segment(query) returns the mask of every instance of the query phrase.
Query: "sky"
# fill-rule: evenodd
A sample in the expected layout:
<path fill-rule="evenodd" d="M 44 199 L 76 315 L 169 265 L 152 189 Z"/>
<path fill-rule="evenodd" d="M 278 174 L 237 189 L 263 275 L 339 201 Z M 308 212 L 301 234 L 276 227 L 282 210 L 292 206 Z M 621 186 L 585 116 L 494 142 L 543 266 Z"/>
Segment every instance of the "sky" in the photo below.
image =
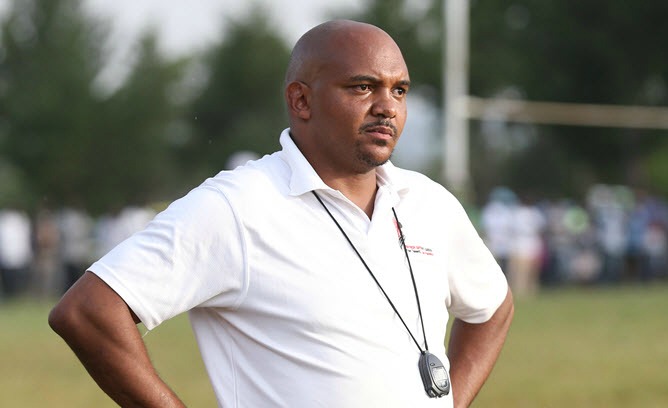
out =
<path fill-rule="evenodd" d="M 108 75 L 113 77 L 114 65 L 123 65 L 122 61 L 131 53 L 138 37 L 143 31 L 151 28 L 157 30 L 161 50 L 172 56 L 188 55 L 204 49 L 220 40 L 226 21 L 244 18 L 253 6 L 259 6 L 267 9 L 276 27 L 289 44 L 293 43 L 307 30 L 331 17 L 334 12 L 360 11 L 362 2 L 358 0 L 156 0 L 82 0 L 86 10 L 110 23 L 112 32 L 110 40 L 112 49 L 111 64 Z M 0 0 L 0 16 L 5 14 L 14 0 Z"/>
<path fill-rule="evenodd" d="M 325 0 L 120 0 L 83 0 L 84 7 L 92 14 L 102 18 L 111 24 L 111 34 L 110 38 L 111 52 L 109 62 L 98 79 L 103 88 L 114 88 L 116 84 L 120 83 L 130 65 L 126 62 L 132 57 L 137 38 L 147 29 L 157 30 L 160 49 L 169 56 L 191 55 L 208 47 L 221 40 L 227 21 L 242 20 L 255 5 L 266 9 L 275 26 L 289 44 L 293 44 L 307 30 L 331 17 L 336 12 L 344 12 L 360 10 L 361 0 L 338 0 L 334 2 Z M 0 0 L 0 4 L 8 2 L 12 0 Z"/>
<path fill-rule="evenodd" d="M 308 29 L 327 19 L 333 11 L 359 10 L 361 1 L 357 0 L 338 0 L 334 2 L 325 0 L 158 0 L 84 0 L 86 7 L 93 12 L 111 20 L 113 25 L 113 39 L 116 44 L 130 43 L 144 28 L 153 27 L 158 29 L 165 51 L 176 54 L 182 54 L 199 49 L 218 40 L 225 21 L 229 19 L 242 18 L 248 12 L 252 5 L 258 5 L 268 10 L 276 25 L 288 42 L 293 43 Z"/>

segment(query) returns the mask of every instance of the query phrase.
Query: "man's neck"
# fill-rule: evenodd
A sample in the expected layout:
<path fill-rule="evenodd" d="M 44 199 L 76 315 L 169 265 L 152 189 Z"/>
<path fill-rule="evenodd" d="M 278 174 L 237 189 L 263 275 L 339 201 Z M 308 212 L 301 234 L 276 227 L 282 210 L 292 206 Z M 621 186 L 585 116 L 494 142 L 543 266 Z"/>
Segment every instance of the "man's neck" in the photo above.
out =
<path fill-rule="evenodd" d="M 301 139 L 295 136 L 291 131 L 290 136 L 295 144 L 325 184 L 334 189 L 339 191 L 367 214 L 370 220 L 373 213 L 376 194 L 377 189 L 376 168 L 372 168 L 367 171 L 356 173 L 348 171 L 343 171 L 338 167 L 331 165 L 327 159 L 323 159 L 323 153 L 316 147 L 304 142 L 312 139 Z"/>
<path fill-rule="evenodd" d="M 321 177 L 328 186 L 339 191 L 367 214 L 370 220 L 373 213 L 377 188 L 376 171 L 374 170 L 367 173 L 353 176 L 341 177 Z"/>

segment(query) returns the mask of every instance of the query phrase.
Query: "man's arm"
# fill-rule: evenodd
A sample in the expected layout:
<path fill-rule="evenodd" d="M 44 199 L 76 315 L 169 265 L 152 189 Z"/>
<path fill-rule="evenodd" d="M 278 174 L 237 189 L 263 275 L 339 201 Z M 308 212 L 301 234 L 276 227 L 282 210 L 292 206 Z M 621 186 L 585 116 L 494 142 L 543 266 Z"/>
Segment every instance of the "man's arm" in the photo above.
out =
<path fill-rule="evenodd" d="M 514 313 L 513 297 L 509 288 L 506 298 L 493 315 L 487 322 L 480 324 L 470 324 L 456 318 L 453 324 L 448 345 L 448 357 L 451 365 L 450 371 L 455 408 L 462 408 L 467 407 L 471 404 L 491 372 L 505 341 Z"/>
<path fill-rule="evenodd" d="M 94 380 L 115 402 L 124 407 L 183 407 L 184 405 L 167 385 L 158 376 L 150 360 L 144 343 L 136 326 L 137 318 L 122 299 L 103 281 L 93 273 L 87 271 L 82 278 L 66 293 L 49 315 L 49 324 L 69 345 Z"/>

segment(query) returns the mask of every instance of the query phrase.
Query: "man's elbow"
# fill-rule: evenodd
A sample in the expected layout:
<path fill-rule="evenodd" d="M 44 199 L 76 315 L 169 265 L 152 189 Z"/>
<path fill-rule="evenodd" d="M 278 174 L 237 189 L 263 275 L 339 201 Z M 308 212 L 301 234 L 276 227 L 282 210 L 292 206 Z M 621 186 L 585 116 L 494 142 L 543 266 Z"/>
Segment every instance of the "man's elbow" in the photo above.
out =
<path fill-rule="evenodd" d="M 96 278 L 87 272 L 82 278 L 71 287 L 49 313 L 48 320 L 49 325 L 55 332 L 66 340 L 70 336 L 74 335 L 78 332 L 84 330 L 90 314 L 86 309 L 89 309 L 103 298 L 103 293 L 95 290 Z"/>
<path fill-rule="evenodd" d="M 505 299 L 497 310 L 502 326 L 507 330 L 509 329 L 513 319 L 514 315 L 514 301 L 512 291 L 508 288 L 507 294 Z"/>
<path fill-rule="evenodd" d="M 48 318 L 48 323 L 52 330 L 65 339 L 68 334 L 75 332 L 81 325 L 81 312 L 79 308 L 65 298 L 63 298 L 50 312 Z"/>
<path fill-rule="evenodd" d="M 85 340 L 90 334 L 101 331 L 114 330 L 120 325 L 133 325 L 139 323 L 139 319 L 132 311 L 118 294 L 102 280 L 91 272 L 86 272 L 80 280 L 72 286 L 51 311 L 48 318 L 49 326 L 69 343 L 73 339 Z"/>

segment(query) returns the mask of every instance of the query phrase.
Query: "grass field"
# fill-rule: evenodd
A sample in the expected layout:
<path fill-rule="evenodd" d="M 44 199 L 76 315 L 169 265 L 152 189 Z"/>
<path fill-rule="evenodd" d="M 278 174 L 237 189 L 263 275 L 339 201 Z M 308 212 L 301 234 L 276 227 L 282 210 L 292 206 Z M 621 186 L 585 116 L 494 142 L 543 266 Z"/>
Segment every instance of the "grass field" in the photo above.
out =
<path fill-rule="evenodd" d="M 544 293 L 533 299 L 516 299 L 516 315 L 506 347 L 490 379 L 473 407 L 543 408 L 614 407 L 668 407 L 668 285 L 653 287 L 636 286 L 602 289 L 585 288 L 562 290 Z M 67 347 L 48 327 L 46 319 L 50 304 L 23 301 L 0 304 L 0 407 L 114 407 L 114 403 L 100 391 Z M 181 316 L 159 327 L 145 337 L 153 359 L 161 374 L 190 407 L 215 407 L 215 401 L 186 318 Z"/>

